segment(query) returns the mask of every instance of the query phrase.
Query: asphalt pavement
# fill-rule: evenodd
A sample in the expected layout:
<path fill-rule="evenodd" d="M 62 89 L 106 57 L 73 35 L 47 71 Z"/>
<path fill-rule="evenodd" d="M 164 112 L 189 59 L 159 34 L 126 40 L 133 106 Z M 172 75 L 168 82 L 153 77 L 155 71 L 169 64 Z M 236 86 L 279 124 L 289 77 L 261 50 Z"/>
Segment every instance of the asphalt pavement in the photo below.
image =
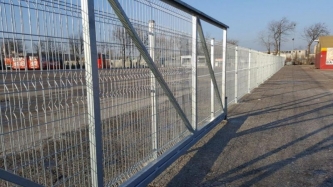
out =
<path fill-rule="evenodd" d="M 312 186 L 325 187 L 333 186 L 333 70 L 317 70 L 312 66 L 285 66 L 267 81 L 242 98 L 238 103 L 229 107 L 229 119 L 218 125 L 209 133 L 152 182 L 149 186 L 225 186 L 296 187 L 308 187 Z"/>

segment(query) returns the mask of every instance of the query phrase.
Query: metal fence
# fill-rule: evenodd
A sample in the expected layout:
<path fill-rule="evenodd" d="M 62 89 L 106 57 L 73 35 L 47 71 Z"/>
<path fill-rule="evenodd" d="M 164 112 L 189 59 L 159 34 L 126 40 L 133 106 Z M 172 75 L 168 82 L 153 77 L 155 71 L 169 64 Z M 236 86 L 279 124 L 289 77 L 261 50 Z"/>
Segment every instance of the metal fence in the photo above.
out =
<path fill-rule="evenodd" d="M 239 99 L 243 97 L 246 94 L 250 93 L 253 89 L 257 87 L 268 79 L 283 67 L 285 59 L 286 58 L 264 53 L 241 47 L 228 44 L 227 46 L 226 63 L 226 88 L 226 95 L 228 98 L 228 104 L 232 104 L 237 103 Z"/>
<path fill-rule="evenodd" d="M 227 26 L 177 0 L 168 1 L 148 0 L 93 0 L 0 0 L 0 77 L 0 179 L 0 186 L 12 186 L 16 184 L 24 186 L 99 186 L 142 185 L 146 184 L 225 117 L 226 105 L 224 98 L 229 97 L 228 103 L 237 103 L 238 99 L 266 80 L 283 66 L 282 58 L 234 46 L 226 45 Z"/>

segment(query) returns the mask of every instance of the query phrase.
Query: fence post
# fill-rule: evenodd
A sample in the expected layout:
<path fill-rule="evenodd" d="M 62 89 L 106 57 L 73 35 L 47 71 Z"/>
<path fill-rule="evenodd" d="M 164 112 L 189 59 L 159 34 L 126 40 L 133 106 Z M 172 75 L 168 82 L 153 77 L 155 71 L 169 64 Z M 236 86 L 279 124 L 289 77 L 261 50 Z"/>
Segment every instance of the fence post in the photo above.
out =
<path fill-rule="evenodd" d="M 214 114 L 215 110 L 214 105 L 214 91 L 215 93 L 214 87 L 213 80 L 211 80 L 211 119 L 214 119 Z M 214 53 L 214 39 L 215 38 L 211 39 L 211 66 L 214 73 L 215 60 Z"/>
<path fill-rule="evenodd" d="M 250 86 L 251 82 L 250 79 L 251 81 L 251 49 L 249 49 L 249 53 L 248 68 L 248 93 L 252 92 L 251 91 L 251 84 Z"/>
<path fill-rule="evenodd" d="M 237 94 L 238 90 L 238 48 L 236 45 L 235 50 L 235 103 L 238 103 L 238 92 Z"/>
<path fill-rule="evenodd" d="M 94 1 L 88 0 L 81 0 L 82 23 L 83 29 L 84 54 L 86 66 L 85 70 L 86 78 L 87 105 L 88 124 L 89 130 L 89 141 L 91 176 L 91 180 L 92 186 L 99 187 L 103 186 L 103 164 L 102 141 L 102 134 L 101 121 L 100 110 L 99 89 L 99 85 L 97 61 L 96 33 L 95 30 L 94 5 Z"/>
<path fill-rule="evenodd" d="M 227 42 L 226 44 L 227 34 L 227 30 L 225 29 L 223 29 L 223 37 L 222 58 L 222 88 L 221 93 L 222 91 L 222 95 L 224 111 L 225 115 L 227 112 L 227 108 L 226 91 L 226 48 Z"/>
<path fill-rule="evenodd" d="M 156 91 L 157 91 L 156 87 L 156 83 L 154 74 L 151 72 L 150 76 L 151 84 L 151 102 L 152 106 L 151 111 L 152 122 L 151 127 L 152 144 L 153 158 L 156 159 L 157 157 L 157 144 L 158 146 L 157 139 L 157 95 Z M 150 20 L 149 23 L 149 53 L 154 63 L 155 63 L 154 53 L 155 45 L 155 40 L 154 27 L 155 23 L 154 20 Z"/>
<path fill-rule="evenodd" d="M 191 102 L 192 108 L 192 127 L 195 131 L 197 128 L 197 18 L 196 16 L 192 16 L 192 59 L 191 63 L 192 65 L 192 87 L 191 91 L 192 93 L 191 99 L 192 97 L 192 104 Z"/>

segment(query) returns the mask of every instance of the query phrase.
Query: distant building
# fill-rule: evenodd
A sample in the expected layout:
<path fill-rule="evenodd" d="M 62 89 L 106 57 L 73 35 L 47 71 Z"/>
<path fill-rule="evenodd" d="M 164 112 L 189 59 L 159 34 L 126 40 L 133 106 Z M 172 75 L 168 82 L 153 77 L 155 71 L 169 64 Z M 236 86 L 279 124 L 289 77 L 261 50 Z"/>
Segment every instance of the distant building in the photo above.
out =
<path fill-rule="evenodd" d="M 296 65 L 305 64 L 307 64 L 307 50 L 291 50 L 287 51 L 281 51 L 279 55 L 286 58 L 286 62 L 289 62 Z M 310 55 L 311 57 L 311 54 Z"/>
<path fill-rule="evenodd" d="M 320 38 L 319 36 L 318 42 L 314 49 L 315 55 L 315 67 L 319 69 L 333 69 L 333 36 L 321 36 Z"/>

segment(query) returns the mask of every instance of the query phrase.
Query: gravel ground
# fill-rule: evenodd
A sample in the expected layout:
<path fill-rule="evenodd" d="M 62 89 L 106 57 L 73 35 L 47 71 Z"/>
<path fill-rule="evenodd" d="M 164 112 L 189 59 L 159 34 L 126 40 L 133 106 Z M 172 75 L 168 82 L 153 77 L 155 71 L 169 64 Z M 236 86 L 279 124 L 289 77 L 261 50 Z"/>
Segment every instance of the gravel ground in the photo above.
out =
<path fill-rule="evenodd" d="M 327 70 L 318 70 L 311 66 L 286 66 L 271 78 L 250 94 L 243 97 L 238 104 L 229 107 L 229 120 L 220 124 L 189 150 L 165 171 L 156 178 L 149 186 L 153 187 L 164 186 L 252 186 L 275 186 L 279 187 L 284 186 L 293 187 L 303 186 L 308 187 L 312 186 L 325 187 L 333 186 L 333 71 Z"/>

